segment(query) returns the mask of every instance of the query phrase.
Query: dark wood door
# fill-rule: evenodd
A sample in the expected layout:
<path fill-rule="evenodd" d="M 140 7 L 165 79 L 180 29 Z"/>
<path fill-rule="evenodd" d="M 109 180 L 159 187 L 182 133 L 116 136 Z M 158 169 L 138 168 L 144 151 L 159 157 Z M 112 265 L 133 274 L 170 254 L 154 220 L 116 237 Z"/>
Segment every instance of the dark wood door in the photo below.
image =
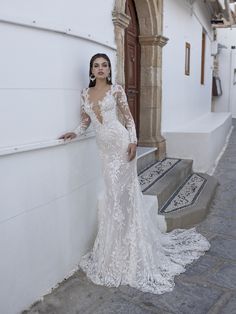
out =
<path fill-rule="evenodd" d="M 139 28 L 135 5 L 133 0 L 126 0 L 126 14 L 130 16 L 131 18 L 129 25 L 125 33 L 125 84 L 126 92 L 128 99 L 129 106 L 134 119 L 137 131 L 137 136 L 139 133 L 139 101 L 140 95 L 139 91 L 140 75 L 140 47 L 138 38 L 139 34 Z"/>

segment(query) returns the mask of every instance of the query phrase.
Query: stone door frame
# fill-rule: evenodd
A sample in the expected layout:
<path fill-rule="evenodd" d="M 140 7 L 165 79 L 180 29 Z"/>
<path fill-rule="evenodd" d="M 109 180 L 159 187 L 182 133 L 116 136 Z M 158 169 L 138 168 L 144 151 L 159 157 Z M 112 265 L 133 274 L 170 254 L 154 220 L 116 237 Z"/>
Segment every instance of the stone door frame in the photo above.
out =
<path fill-rule="evenodd" d="M 161 134 L 161 109 L 162 87 L 162 48 L 167 43 L 168 39 L 162 35 L 163 9 L 163 0 L 134 0 L 138 18 L 140 32 L 139 41 L 141 46 L 140 83 L 140 127 L 139 132 L 140 136 L 139 141 L 139 146 L 150 146 L 158 148 L 158 158 L 163 159 L 166 153 L 165 140 Z M 129 16 L 125 14 L 125 4 L 126 0 L 115 0 L 115 5 L 112 13 L 115 32 L 115 37 L 117 48 L 116 82 L 125 87 L 124 58 L 124 43 L 125 29 L 128 25 L 130 20 Z"/>

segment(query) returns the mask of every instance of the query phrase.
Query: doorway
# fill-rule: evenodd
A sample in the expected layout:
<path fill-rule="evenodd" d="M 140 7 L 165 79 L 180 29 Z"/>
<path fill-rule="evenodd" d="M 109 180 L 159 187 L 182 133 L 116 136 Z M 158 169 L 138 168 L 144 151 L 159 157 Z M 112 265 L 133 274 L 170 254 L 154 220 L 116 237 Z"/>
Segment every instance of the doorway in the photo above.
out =
<path fill-rule="evenodd" d="M 133 0 L 127 0 L 126 3 L 125 13 L 130 17 L 130 21 L 128 26 L 125 31 L 125 88 L 128 100 L 129 107 L 135 122 L 137 133 L 138 138 L 139 136 L 139 126 L 140 104 L 140 56 L 139 31 L 139 27 L 136 9 L 135 4 Z"/>

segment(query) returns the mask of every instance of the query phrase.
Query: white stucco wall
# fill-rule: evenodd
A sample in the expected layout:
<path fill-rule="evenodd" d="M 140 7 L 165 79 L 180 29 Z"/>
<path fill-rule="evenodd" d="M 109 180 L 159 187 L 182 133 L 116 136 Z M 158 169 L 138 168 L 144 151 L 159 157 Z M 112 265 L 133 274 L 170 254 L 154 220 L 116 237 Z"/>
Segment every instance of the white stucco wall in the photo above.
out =
<path fill-rule="evenodd" d="M 189 159 L 193 159 L 193 170 L 203 172 L 211 172 L 215 165 L 216 161 L 224 146 L 226 137 L 230 130 L 231 124 L 231 116 L 226 113 L 217 114 L 212 112 L 212 90 L 213 58 L 211 55 L 211 46 L 213 38 L 212 28 L 210 22 L 211 16 L 206 4 L 199 0 L 195 1 L 192 6 L 188 0 L 169 0 L 164 2 L 164 13 L 163 34 L 170 39 L 163 50 L 162 122 L 162 133 L 166 140 L 167 156 Z M 202 29 L 206 32 L 205 65 L 205 75 L 204 86 L 201 83 Z M 191 46 L 190 57 L 190 76 L 185 75 L 185 44 L 187 41 Z"/>
<path fill-rule="evenodd" d="M 162 128 L 163 132 L 179 129 L 178 127 L 189 123 L 207 113 L 211 111 L 211 98 L 212 68 L 211 45 L 212 31 L 210 23 L 210 18 L 206 7 L 202 1 L 196 1 L 192 8 L 186 0 L 169 0 L 164 2 L 164 14 L 163 35 L 169 38 L 167 45 L 163 49 L 163 69 Z M 207 33 L 206 40 L 205 67 L 205 84 L 201 85 L 200 81 L 201 71 L 201 56 L 202 32 L 203 26 Z M 191 43 L 190 76 L 185 76 L 185 42 Z"/>
<path fill-rule="evenodd" d="M 113 28 L 111 17 L 112 5 L 111 1 L 105 1 L 103 6 L 93 9 L 92 0 L 84 2 L 80 1 L 61 1 L 59 6 L 56 1 L 47 6 L 46 2 L 34 1 L 34 5 L 29 5 L 29 1 L 25 1 L 19 5 L 18 1 L 1 2 L 0 19 L 11 21 L 26 25 L 47 28 L 44 31 L 36 28 L 1 23 L 1 33 L 0 84 L 1 88 L 0 95 L 1 104 L 4 108 L 1 113 L 0 132 L 7 132 L 8 136 L 1 139 L 0 147 L 40 140 L 55 138 L 62 130 L 69 129 L 77 123 L 78 105 L 79 91 L 88 84 L 88 70 L 90 57 L 97 52 L 104 52 L 109 54 L 114 62 L 115 52 L 109 46 L 114 47 Z M 103 17 L 95 27 L 90 24 L 90 13 L 93 20 L 94 11 Z M 46 30 L 48 29 L 61 31 L 69 29 L 75 36 L 66 35 Z M 88 41 L 91 37 L 105 44 L 108 43 L 108 47 Z M 71 13 L 72 20 L 68 19 Z M 76 27 L 76 18 L 79 22 Z M 65 9 L 65 16 L 62 14 Z M 82 39 L 76 36 L 83 36 Z M 19 104 L 19 99 L 23 101 Z"/>
<path fill-rule="evenodd" d="M 25 1 L 9 0 L 0 2 L 0 35 L 1 39 L 0 78 L 0 216 L 0 250 L 1 254 L 0 265 L 0 313 L 9 314 L 18 313 L 46 293 L 72 271 L 76 267 L 81 256 L 93 242 L 96 231 L 96 202 L 100 184 L 100 167 L 95 140 L 92 130 L 88 136 L 64 145 L 57 139 L 59 135 L 74 128 L 79 123 L 79 97 L 81 88 L 88 84 L 88 70 L 90 57 L 96 52 L 106 52 L 111 58 L 114 70 L 115 57 L 114 36 L 111 14 L 113 7 L 113 1 L 103 0 L 101 5 L 95 5 L 93 0 L 83 1 Z"/>
<path fill-rule="evenodd" d="M 226 111 L 231 112 L 233 117 L 236 118 L 236 49 L 233 49 L 230 47 L 235 46 L 236 48 L 236 28 L 229 29 L 217 29 L 217 42 L 222 45 L 228 48 L 219 49 L 221 50 L 218 56 L 219 66 L 219 76 L 221 80 L 222 88 L 222 95 L 220 96 L 214 97 L 214 111 L 219 112 Z"/>

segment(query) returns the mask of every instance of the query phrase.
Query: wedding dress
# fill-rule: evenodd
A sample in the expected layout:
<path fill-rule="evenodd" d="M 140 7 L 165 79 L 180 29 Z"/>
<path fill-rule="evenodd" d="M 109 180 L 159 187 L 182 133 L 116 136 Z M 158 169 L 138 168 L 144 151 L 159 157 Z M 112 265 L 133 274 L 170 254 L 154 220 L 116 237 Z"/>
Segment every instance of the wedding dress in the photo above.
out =
<path fill-rule="evenodd" d="M 106 188 L 103 202 L 98 211 L 98 231 L 93 248 L 90 252 L 83 256 L 79 264 L 82 269 L 94 283 L 111 287 L 116 287 L 120 285 L 129 285 L 142 291 L 160 294 L 172 290 L 174 286 L 174 276 L 185 271 L 185 265 L 200 257 L 210 246 L 209 242 L 193 228 L 188 230 L 182 229 L 177 229 L 169 233 L 162 233 L 158 228 L 158 223 L 145 206 L 137 175 L 136 158 L 129 162 L 127 152 L 128 144 L 137 142 L 134 122 L 128 106 L 127 99 L 123 89 L 119 84 L 111 85 L 104 98 L 96 103 L 89 101 L 88 88 L 83 90 L 81 94 L 81 122 L 74 132 L 81 135 L 92 122 L 96 135 L 97 144 L 102 164 L 102 171 Z M 126 128 L 119 122 L 117 110 L 121 111 L 126 123 Z"/>

